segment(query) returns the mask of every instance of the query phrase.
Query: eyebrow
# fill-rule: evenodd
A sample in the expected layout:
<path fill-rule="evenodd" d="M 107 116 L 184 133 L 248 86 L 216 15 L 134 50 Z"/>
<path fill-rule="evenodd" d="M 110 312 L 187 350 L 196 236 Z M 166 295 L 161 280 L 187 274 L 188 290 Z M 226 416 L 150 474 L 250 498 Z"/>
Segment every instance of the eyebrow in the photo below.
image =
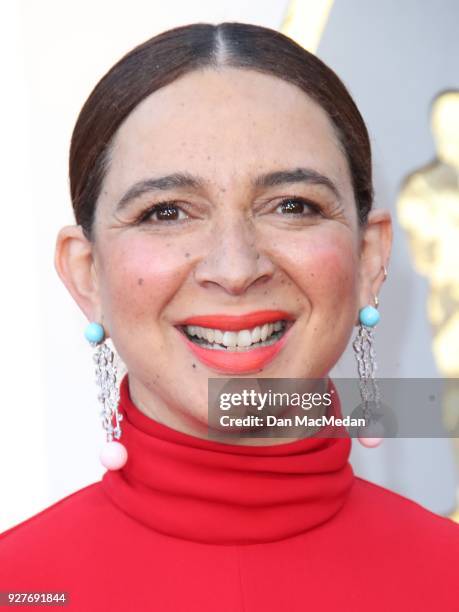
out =
<path fill-rule="evenodd" d="M 185 172 L 181 173 L 173 173 L 162 177 L 146 179 L 138 182 L 129 188 L 119 201 L 116 207 L 117 212 L 125 209 L 130 202 L 147 193 L 158 191 L 165 191 L 177 188 L 189 188 L 197 190 L 205 187 L 206 181 L 199 177 Z M 336 197 L 341 202 L 341 195 L 336 185 L 331 179 L 315 170 L 307 168 L 297 168 L 295 169 L 283 170 L 266 173 L 258 176 L 252 182 L 253 187 L 264 188 L 286 184 L 301 183 L 320 185 L 327 187 Z"/>

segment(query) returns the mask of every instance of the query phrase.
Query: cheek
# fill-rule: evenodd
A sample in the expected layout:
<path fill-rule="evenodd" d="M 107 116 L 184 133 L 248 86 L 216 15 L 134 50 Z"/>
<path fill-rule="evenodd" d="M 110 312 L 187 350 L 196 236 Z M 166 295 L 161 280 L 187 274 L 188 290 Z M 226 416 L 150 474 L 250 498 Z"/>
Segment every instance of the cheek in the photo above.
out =
<path fill-rule="evenodd" d="M 310 233 L 308 237 L 294 240 L 289 242 L 289 248 L 283 252 L 288 254 L 289 260 L 285 267 L 311 305 L 320 308 L 321 312 L 328 311 L 342 310 L 346 308 L 353 308 L 357 297 L 357 269 L 358 261 L 355 242 L 352 233 L 347 231 L 319 231 Z"/>
<path fill-rule="evenodd" d="M 151 238 L 145 237 L 138 237 L 111 249 L 103 275 L 104 280 L 103 295 L 105 304 L 116 317 L 123 321 L 127 319 L 140 319 L 147 315 L 150 319 L 155 312 L 160 311 L 164 303 L 168 302 L 181 285 L 187 269 L 187 259 L 184 254 L 180 255 L 172 240 L 156 241 L 153 247 Z"/>
<path fill-rule="evenodd" d="M 344 245 L 335 242 L 322 245 L 313 251 L 312 257 L 309 261 L 309 271 L 311 276 L 314 280 L 314 292 L 316 296 L 322 298 L 322 302 L 328 302 L 332 305 L 336 305 L 337 301 L 345 301 L 350 297 L 353 301 L 355 297 L 356 281 L 356 263 L 354 253 L 351 248 L 343 248 Z"/>

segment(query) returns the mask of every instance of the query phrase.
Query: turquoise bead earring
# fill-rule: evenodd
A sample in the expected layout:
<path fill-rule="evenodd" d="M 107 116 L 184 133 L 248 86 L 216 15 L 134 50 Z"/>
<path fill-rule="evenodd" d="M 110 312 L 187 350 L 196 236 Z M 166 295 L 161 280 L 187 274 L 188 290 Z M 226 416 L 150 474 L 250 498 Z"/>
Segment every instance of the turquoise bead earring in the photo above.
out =
<path fill-rule="evenodd" d="M 104 408 L 100 414 L 106 434 L 106 442 L 100 453 L 100 459 L 103 465 L 109 470 L 117 470 L 124 466 L 127 460 L 127 451 L 124 445 L 117 441 L 121 436 L 120 423 L 123 417 L 118 411 L 119 397 L 119 389 L 117 383 L 117 370 L 112 349 L 105 342 L 105 331 L 102 325 L 96 322 L 92 322 L 87 325 L 84 334 L 86 339 L 95 350 L 93 357 L 96 367 L 96 382 L 100 388 L 98 398 Z"/>
<path fill-rule="evenodd" d="M 358 333 L 353 345 L 358 365 L 359 381 L 359 386 L 364 416 L 369 423 L 371 420 L 371 406 L 378 406 L 380 401 L 380 393 L 375 376 L 377 366 L 375 358 L 374 343 L 374 327 L 380 322 L 380 314 L 377 309 L 379 304 L 376 294 L 374 297 L 374 306 L 367 305 L 359 310 L 359 321 L 360 325 Z M 379 437 L 370 437 L 358 436 L 359 443 L 368 448 L 376 447 L 381 444 L 383 438 Z M 384 281 L 387 277 L 387 270 L 383 265 Z"/>
<path fill-rule="evenodd" d="M 87 326 L 85 330 L 85 337 L 89 343 L 97 345 L 103 341 L 105 337 L 104 327 L 100 324 L 95 322 L 90 322 Z"/>
<path fill-rule="evenodd" d="M 359 320 L 361 324 L 367 327 L 373 327 L 379 323 L 380 319 L 380 315 L 377 309 L 371 305 L 367 305 L 359 311 Z M 377 300 L 376 295 L 374 300 Z"/>

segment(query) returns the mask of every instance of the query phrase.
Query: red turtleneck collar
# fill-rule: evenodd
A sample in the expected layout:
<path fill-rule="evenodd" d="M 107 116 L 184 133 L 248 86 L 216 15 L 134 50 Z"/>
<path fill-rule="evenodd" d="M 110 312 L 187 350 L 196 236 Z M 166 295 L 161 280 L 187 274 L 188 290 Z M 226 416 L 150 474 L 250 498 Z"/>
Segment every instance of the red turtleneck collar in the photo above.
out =
<path fill-rule="evenodd" d="M 128 461 L 122 470 L 104 473 L 102 484 L 110 499 L 128 515 L 156 531 L 178 538 L 214 544 L 250 544 L 274 541 L 297 535 L 331 519 L 343 506 L 355 479 L 349 460 L 351 441 L 349 437 L 335 438 L 311 437 L 286 443 L 264 446 L 231 445 L 182 433 L 147 417 L 131 401 L 127 373 L 121 381 L 119 410 L 123 414 L 121 442 L 127 447 Z M 333 414 L 341 415 L 338 395 L 334 392 Z"/>

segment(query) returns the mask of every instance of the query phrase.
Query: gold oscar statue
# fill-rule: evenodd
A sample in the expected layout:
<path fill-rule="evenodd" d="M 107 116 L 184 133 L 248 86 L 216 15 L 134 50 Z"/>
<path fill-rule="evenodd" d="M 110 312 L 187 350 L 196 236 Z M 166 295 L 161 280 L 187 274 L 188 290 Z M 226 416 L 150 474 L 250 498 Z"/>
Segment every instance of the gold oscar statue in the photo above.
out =
<path fill-rule="evenodd" d="M 431 128 L 435 142 L 437 155 L 434 161 L 416 170 L 407 177 L 402 186 L 397 203 L 398 218 L 407 235 L 415 269 L 429 280 L 430 289 L 427 306 L 428 315 L 433 329 L 433 353 L 438 369 L 445 378 L 445 388 L 443 400 L 443 416 L 445 427 L 451 432 L 456 462 L 459 467 L 459 397 L 457 380 L 448 383 L 448 379 L 459 379 L 459 91 L 445 91 L 435 97 L 431 110 Z M 452 518 L 459 521 L 459 490 L 457 496 L 458 504 Z"/>
<path fill-rule="evenodd" d="M 316 53 L 335 0 L 292 0 L 288 3 L 286 12 L 280 30 L 299 44 L 312 53 Z"/>

